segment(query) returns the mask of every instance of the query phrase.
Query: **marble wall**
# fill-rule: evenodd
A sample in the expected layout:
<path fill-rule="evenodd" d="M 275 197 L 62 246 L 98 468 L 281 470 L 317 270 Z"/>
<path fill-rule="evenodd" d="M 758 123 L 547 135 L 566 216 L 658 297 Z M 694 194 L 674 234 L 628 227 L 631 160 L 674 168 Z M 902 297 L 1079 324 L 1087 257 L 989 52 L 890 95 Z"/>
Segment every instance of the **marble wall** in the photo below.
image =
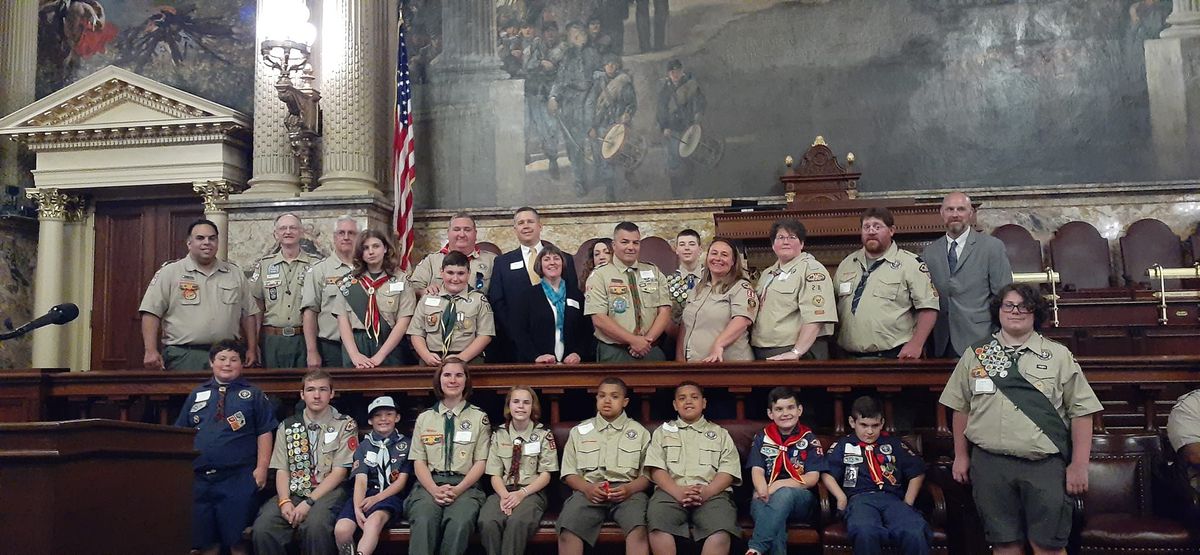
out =
<path fill-rule="evenodd" d="M 9 319 L 14 326 L 18 326 L 32 319 L 34 273 L 36 262 L 37 238 L 37 222 L 21 218 L 1 217 L 0 222 L 0 320 Z M 0 346 L 0 369 L 27 368 L 31 365 L 31 340 L 26 337 L 3 342 Z"/>

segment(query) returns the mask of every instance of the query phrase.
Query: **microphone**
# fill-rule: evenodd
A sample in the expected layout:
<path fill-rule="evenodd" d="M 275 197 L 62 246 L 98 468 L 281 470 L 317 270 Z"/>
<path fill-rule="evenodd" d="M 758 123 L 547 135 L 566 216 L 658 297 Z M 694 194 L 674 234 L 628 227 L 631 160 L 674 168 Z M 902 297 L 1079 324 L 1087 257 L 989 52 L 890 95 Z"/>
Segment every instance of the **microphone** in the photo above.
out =
<path fill-rule="evenodd" d="M 72 303 L 64 303 L 52 307 L 46 314 L 35 319 L 9 332 L 0 335 L 0 340 L 16 338 L 26 334 L 38 328 L 53 324 L 56 325 L 62 325 L 72 321 L 78 317 L 79 313 L 78 306 Z"/>

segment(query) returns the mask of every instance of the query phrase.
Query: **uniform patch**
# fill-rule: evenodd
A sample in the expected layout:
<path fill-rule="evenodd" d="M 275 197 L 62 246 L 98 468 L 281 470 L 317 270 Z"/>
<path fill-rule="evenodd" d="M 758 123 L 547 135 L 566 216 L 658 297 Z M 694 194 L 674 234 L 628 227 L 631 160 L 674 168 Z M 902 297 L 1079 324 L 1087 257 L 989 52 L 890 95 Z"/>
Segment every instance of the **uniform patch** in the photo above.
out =
<path fill-rule="evenodd" d="M 244 390 L 239 391 L 238 396 L 240 399 L 247 400 L 251 399 L 252 395 L 250 390 L 242 389 Z"/>
<path fill-rule="evenodd" d="M 823 310 L 815 310 L 814 313 L 814 315 L 820 316 L 825 314 L 825 311 Z"/>
<path fill-rule="evenodd" d="M 420 439 L 422 444 L 428 446 L 437 445 L 441 444 L 444 440 L 444 434 L 421 434 Z"/>
<path fill-rule="evenodd" d="M 823 306 L 825 301 L 822 295 L 815 295 L 812 299 L 813 305 L 818 307 Z"/>
<path fill-rule="evenodd" d="M 808 447 L 809 443 L 807 439 L 801 439 L 797 442 L 796 447 L 801 450 L 805 449 Z"/>
<path fill-rule="evenodd" d="M 921 263 L 918 270 L 924 273 L 928 273 L 929 272 L 927 263 Z"/>
<path fill-rule="evenodd" d="M 395 448 L 399 451 L 403 452 L 408 450 L 408 443 L 404 441 L 399 442 Z"/>
<path fill-rule="evenodd" d="M 891 444 L 884 444 L 879 446 L 879 452 L 885 455 L 890 455 L 893 451 Z"/>
<path fill-rule="evenodd" d="M 974 378 L 986 378 L 988 375 L 986 369 L 982 366 L 978 366 L 970 371 L 970 375 Z"/>
<path fill-rule="evenodd" d="M 622 314 L 626 312 L 628 308 L 628 305 L 624 298 L 618 298 L 613 301 L 612 305 L 612 309 L 614 313 L 618 314 Z"/>
<path fill-rule="evenodd" d="M 818 272 L 814 272 L 806 275 L 805 282 L 820 282 L 825 280 L 826 278 L 825 274 Z"/>
<path fill-rule="evenodd" d="M 327 277 L 325 280 L 325 284 L 328 285 L 337 285 L 340 279 L 341 278 L 334 276 L 336 277 Z"/>
<path fill-rule="evenodd" d="M 554 434 L 548 432 L 545 437 L 548 445 L 548 449 L 553 450 L 557 450 Z"/>
<path fill-rule="evenodd" d="M 194 282 L 181 281 L 179 285 L 181 292 L 181 297 L 185 300 L 189 301 L 198 299 L 199 293 L 199 285 Z"/>
<path fill-rule="evenodd" d="M 465 430 L 469 430 L 471 427 L 471 422 L 468 420 L 463 420 L 460 424 L 460 429 Z"/>
<path fill-rule="evenodd" d="M 709 439 L 710 440 L 715 440 L 717 437 L 717 433 L 714 431 L 709 430 L 711 431 L 709 431 L 705 433 L 705 437 Z"/>
<path fill-rule="evenodd" d="M 357 469 L 360 465 L 360 461 L 356 460 L 353 463 L 352 468 L 352 472 Z"/>
<path fill-rule="evenodd" d="M 193 404 L 189 412 L 197 412 L 203 408 L 207 405 L 207 401 L 202 401 Z"/>
<path fill-rule="evenodd" d="M 630 430 L 626 431 L 625 436 L 629 439 L 635 439 L 638 437 L 638 433 L 634 430 Z"/>
<path fill-rule="evenodd" d="M 437 327 L 440 316 L 441 314 L 436 313 L 430 314 L 426 316 L 426 325 L 430 327 Z"/>
<path fill-rule="evenodd" d="M 358 440 L 357 435 L 354 435 L 349 438 L 348 443 L 348 448 L 352 451 L 356 450 L 359 444 Z"/>
<path fill-rule="evenodd" d="M 230 425 L 231 430 L 236 431 L 245 426 L 246 420 L 242 411 L 239 411 L 225 419 Z"/>
<path fill-rule="evenodd" d="M 356 422 L 352 419 L 351 419 L 347 421 L 345 428 L 346 431 L 355 431 L 357 430 L 357 426 Z"/>
<path fill-rule="evenodd" d="M 484 414 L 481 419 L 481 423 L 484 427 L 488 427 L 490 426 L 490 422 L 487 415 L 485 414 Z"/>
<path fill-rule="evenodd" d="M 610 294 L 616 296 L 623 295 L 627 294 L 629 290 L 628 285 L 621 283 L 623 284 L 610 284 L 608 289 Z"/>

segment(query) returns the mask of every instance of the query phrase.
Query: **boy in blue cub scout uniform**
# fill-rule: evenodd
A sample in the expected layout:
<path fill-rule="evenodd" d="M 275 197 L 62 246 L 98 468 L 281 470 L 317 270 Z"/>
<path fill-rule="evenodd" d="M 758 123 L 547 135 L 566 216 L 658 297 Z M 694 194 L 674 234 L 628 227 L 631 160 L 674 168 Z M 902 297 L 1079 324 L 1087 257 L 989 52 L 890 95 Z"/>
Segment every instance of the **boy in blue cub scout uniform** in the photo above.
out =
<path fill-rule="evenodd" d="M 776 387 L 769 392 L 767 414 L 772 422 L 754 437 L 747 464 L 754 490 L 751 506 L 751 514 L 754 521 L 754 530 L 746 555 L 787 554 L 787 520 L 806 521 L 811 514 L 816 497 L 813 491 L 820 477 L 823 453 L 820 441 L 808 427 L 799 422 L 803 410 L 793 389 L 786 387 Z"/>
<path fill-rule="evenodd" d="M 368 405 L 369 421 L 373 429 L 359 444 L 354 453 L 351 474 L 353 493 L 342 508 L 335 526 L 335 539 L 341 553 L 371 555 L 375 550 L 381 533 L 390 521 L 399 517 L 403 511 L 403 493 L 413 468 L 408 459 L 410 439 L 396 430 L 399 419 L 395 402 L 390 396 L 380 396 Z M 354 535 L 359 526 L 364 530 L 356 551 L 353 544 Z"/>
<path fill-rule="evenodd" d="M 208 352 L 214 377 L 191 391 L 174 425 L 181 427 L 194 427 L 197 431 L 194 448 L 201 453 L 194 462 L 192 546 L 206 554 L 216 554 L 226 547 L 234 554 L 250 553 L 241 539 L 244 529 L 251 523 L 257 507 L 256 494 L 266 483 L 272 444 L 272 431 L 277 425 L 273 407 L 262 391 L 241 377 L 245 347 L 233 340 L 218 341 Z"/>
<path fill-rule="evenodd" d="M 929 540 L 932 533 L 922 515 L 913 506 L 924 479 L 925 462 L 898 438 L 880 435 L 884 420 L 879 402 L 865 395 L 855 400 L 848 420 L 854 432 L 833 444 L 825 454 L 823 483 L 837 501 L 837 509 L 844 510 L 849 535 L 856 555 L 874 555 L 882 553 L 884 544 L 896 545 L 904 555 L 925 555 L 930 553 Z"/>

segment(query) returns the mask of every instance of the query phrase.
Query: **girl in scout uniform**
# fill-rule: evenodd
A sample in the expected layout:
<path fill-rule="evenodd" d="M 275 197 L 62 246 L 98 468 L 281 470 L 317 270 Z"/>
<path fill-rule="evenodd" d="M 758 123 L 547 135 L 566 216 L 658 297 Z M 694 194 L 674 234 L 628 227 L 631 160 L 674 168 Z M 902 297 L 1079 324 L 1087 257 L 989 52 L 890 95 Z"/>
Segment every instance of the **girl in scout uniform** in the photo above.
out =
<path fill-rule="evenodd" d="M 524 553 L 527 541 L 536 531 L 547 504 L 545 488 L 551 481 L 550 473 L 559 469 L 556 445 L 552 434 L 540 422 L 540 404 L 532 388 L 525 386 L 516 386 L 506 396 L 504 411 L 506 423 L 500 426 L 493 436 L 486 466 L 495 493 L 487 499 L 479 518 L 480 536 L 485 549 L 489 555 L 516 555 Z"/>
<path fill-rule="evenodd" d="M 415 423 L 410 458 L 418 484 L 405 502 L 405 513 L 409 515 L 411 532 L 410 549 L 411 553 L 448 555 L 465 553 L 481 507 L 486 497 L 477 483 L 484 473 L 491 431 L 487 415 L 467 401 L 472 389 L 468 369 L 465 363 L 457 357 L 447 357 L 434 375 L 433 390 L 439 402 L 419 415 Z"/>
<path fill-rule="evenodd" d="M 343 365 L 347 367 L 370 368 L 381 366 L 397 366 L 403 363 L 397 349 L 404 336 L 415 308 L 415 298 L 404 274 L 399 270 L 394 256 L 395 250 L 386 235 L 376 230 L 366 230 L 361 234 L 355 250 L 354 269 L 337 283 L 338 295 L 334 297 L 330 311 L 337 316 L 343 347 Z"/>
<path fill-rule="evenodd" d="M 495 334 L 495 326 L 489 303 L 482 292 L 468 288 L 469 260 L 461 252 L 454 251 L 445 255 L 442 261 L 441 273 L 442 285 L 439 293 L 425 295 L 414 311 L 419 321 L 408 329 L 414 350 L 423 363 L 430 366 L 438 366 L 444 358 L 453 355 L 464 361 L 481 362 L 483 352 Z"/>
<path fill-rule="evenodd" d="M 676 360 L 684 361 L 721 362 L 727 360 L 754 360 L 749 342 L 748 328 L 753 323 L 757 313 L 757 297 L 748 280 L 744 279 L 740 258 L 729 240 L 718 238 L 710 242 L 701 281 L 689 296 L 681 318 Z"/>

